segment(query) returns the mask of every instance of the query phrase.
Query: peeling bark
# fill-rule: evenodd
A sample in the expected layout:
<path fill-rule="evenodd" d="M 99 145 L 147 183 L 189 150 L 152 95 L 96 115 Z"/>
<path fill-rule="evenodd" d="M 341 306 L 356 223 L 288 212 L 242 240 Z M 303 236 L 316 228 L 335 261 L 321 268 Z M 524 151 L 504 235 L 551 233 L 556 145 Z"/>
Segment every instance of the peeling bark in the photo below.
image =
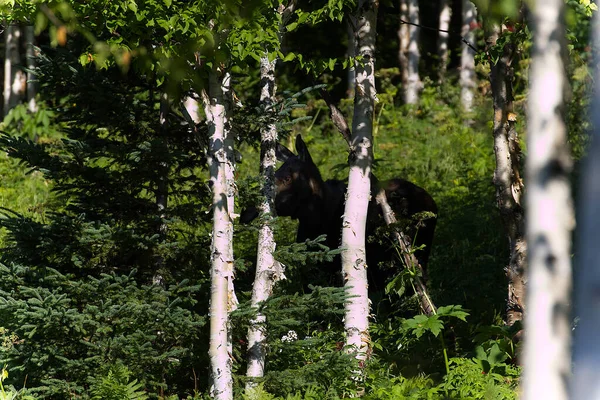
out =
<path fill-rule="evenodd" d="M 365 242 L 365 235 L 367 212 L 370 195 L 370 175 L 373 156 L 372 149 L 372 138 L 373 116 L 376 92 L 374 75 L 377 3 L 372 1 L 359 1 L 355 22 L 356 54 L 362 58 L 363 62 L 356 66 L 356 83 L 354 113 L 349 162 L 350 166 L 349 177 L 342 227 L 342 266 L 345 288 L 350 297 L 345 304 L 345 317 L 346 349 L 353 354 L 360 363 L 366 360 L 370 347 L 368 315 L 370 311 L 369 307 Z M 358 373 L 362 377 L 362 370 Z"/>
<path fill-rule="evenodd" d="M 510 253 L 509 265 L 505 269 L 508 279 L 507 324 L 511 325 L 521 320 L 525 309 L 525 287 L 526 253 L 527 245 L 524 234 L 524 214 L 521 201 L 524 185 L 519 173 L 520 157 L 521 157 L 517 133 L 515 127 L 516 116 L 513 112 L 512 77 L 512 70 L 511 65 L 514 54 L 514 45 L 509 42 L 504 46 L 503 53 L 497 63 L 491 65 L 490 79 L 492 90 L 494 112 L 493 127 L 494 148 L 496 163 L 493 180 L 496 188 L 496 199 L 505 230 L 508 237 Z M 488 44 L 494 46 L 501 32 L 499 25 L 493 25 L 488 35 Z"/>
<path fill-rule="evenodd" d="M 566 37 L 564 25 L 564 0 L 538 0 L 533 9 L 533 42 L 529 99 L 527 177 L 528 186 L 527 201 L 527 241 L 529 245 L 527 303 L 527 312 L 525 316 L 525 328 L 523 400 L 546 399 L 561 400 L 569 398 L 565 377 L 570 375 L 570 341 L 571 249 L 571 232 L 574 226 L 574 212 L 572 206 L 569 177 L 572 167 L 572 163 L 567 143 L 567 130 L 564 118 L 564 94 L 568 85 L 565 71 Z"/>
<path fill-rule="evenodd" d="M 262 189 L 263 198 L 259 207 L 262 224 L 259 231 L 256 269 L 256 273 L 252 291 L 251 306 L 258 309 L 259 305 L 270 297 L 276 282 L 283 278 L 283 267 L 273 256 L 276 246 L 271 222 L 275 213 L 274 201 L 275 195 L 275 177 L 277 130 L 274 120 L 261 128 L 261 174 L 264 179 Z M 261 312 L 257 310 L 256 317 L 250 320 L 248 331 L 248 357 L 247 378 L 259 378 L 264 376 L 264 369 L 266 354 L 266 316 Z M 274 112 L 268 108 L 274 103 L 275 89 L 275 59 L 271 63 L 266 56 L 261 58 L 261 96 L 260 100 L 270 114 Z M 246 389 L 251 389 L 257 385 L 251 380 L 246 384 Z"/>
<path fill-rule="evenodd" d="M 211 387 L 210 391 L 213 398 L 221 400 L 233 398 L 231 339 L 229 324 L 229 313 L 236 308 L 237 302 L 233 288 L 234 269 L 233 250 L 233 210 L 230 199 L 235 191 L 231 178 L 233 167 L 233 143 L 229 118 L 227 95 L 230 96 L 229 85 L 229 75 L 213 69 L 209 76 L 208 93 L 203 93 L 205 109 L 209 130 L 209 154 L 208 161 L 213 193 L 213 224 L 211 254 L 210 340 L 209 347 Z"/>
<path fill-rule="evenodd" d="M 472 110 L 474 91 L 476 87 L 475 62 L 475 51 L 464 42 L 462 44 L 460 73 L 461 103 L 464 111 L 469 112 Z M 462 0 L 462 21 L 461 37 L 473 46 L 475 44 L 474 26 L 476 22 L 476 10 L 474 4 L 469 0 Z"/>

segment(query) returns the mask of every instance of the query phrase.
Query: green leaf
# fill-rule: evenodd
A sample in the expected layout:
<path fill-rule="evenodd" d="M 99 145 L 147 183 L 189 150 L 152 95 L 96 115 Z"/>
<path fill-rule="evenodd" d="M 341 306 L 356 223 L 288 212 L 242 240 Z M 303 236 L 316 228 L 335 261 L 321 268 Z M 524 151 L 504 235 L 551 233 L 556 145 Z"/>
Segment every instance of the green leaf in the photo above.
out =
<path fill-rule="evenodd" d="M 337 60 L 333 58 L 331 59 L 329 59 L 328 65 L 330 70 L 333 71 L 335 69 L 335 65 Z"/>
<path fill-rule="evenodd" d="M 137 12 L 138 8 L 136 2 L 132 0 L 130 0 L 127 5 L 128 8 L 135 13 Z"/>
<path fill-rule="evenodd" d="M 466 318 L 469 314 L 468 312 L 464 311 L 461 305 L 451 305 L 447 306 L 440 307 L 437 311 L 437 315 L 441 317 L 442 316 L 454 317 L 466 322 Z"/>
<path fill-rule="evenodd" d="M 172 3 L 172 0 L 163 0 L 164 3 L 167 8 L 171 7 Z"/>

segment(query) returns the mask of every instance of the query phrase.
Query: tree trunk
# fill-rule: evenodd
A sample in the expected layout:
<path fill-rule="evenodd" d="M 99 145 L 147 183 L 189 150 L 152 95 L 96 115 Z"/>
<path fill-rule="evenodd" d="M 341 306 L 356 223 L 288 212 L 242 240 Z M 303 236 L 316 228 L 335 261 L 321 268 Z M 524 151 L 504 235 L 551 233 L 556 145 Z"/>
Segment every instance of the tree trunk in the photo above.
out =
<path fill-rule="evenodd" d="M 575 315 L 579 317 L 574 335 L 573 358 L 574 371 L 571 383 L 571 399 L 576 400 L 584 400 L 597 398 L 600 391 L 600 346 L 598 346 L 598 332 L 600 332 L 600 298 L 597 291 L 600 286 L 600 256 L 598 248 L 598 239 L 600 235 L 600 179 L 600 115 L 597 111 L 600 106 L 600 71 L 597 67 L 600 61 L 600 55 L 596 49 L 590 68 L 594 75 L 595 88 L 593 101 L 589 113 L 592 119 L 591 141 L 583 168 L 580 186 L 578 217 L 578 245 L 579 253 L 576 259 L 577 264 L 576 271 Z M 595 12 L 592 31 L 593 48 L 598 49 L 600 42 L 600 15 Z"/>
<path fill-rule="evenodd" d="M 263 198 L 259 207 L 262 224 L 259 231 L 256 271 L 252 294 L 251 305 L 258 309 L 259 305 L 270 297 L 275 283 L 283 278 L 283 270 L 281 264 L 274 259 L 273 255 L 276 245 L 271 224 L 275 211 L 274 207 L 275 189 L 275 178 L 277 130 L 273 115 L 273 120 L 261 128 L 261 174 L 264 178 L 262 189 Z M 247 377 L 252 378 L 259 378 L 264 376 L 264 368 L 266 352 L 266 316 L 257 310 L 256 317 L 251 320 L 248 330 L 248 358 Z M 261 60 L 261 101 L 268 113 L 272 114 L 274 110 L 270 109 L 274 101 L 275 91 L 275 60 L 269 61 L 265 55 Z M 250 380 L 246 386 L 247 389 L 255 387 L 256 383 Z"/>
<path fill-rule="evenodd" d="M 461 104 L 464 111 L 470 112 L 472 109 L 474 94 L 474 90 L 476 86 L 475 65 L 475 51 L 470 46 L 463 42 L 462 45 L 460 74 L 461 100 Z M 461 35 L 465 41 L 475 46 L 474 26 L 476 22 L 476 8 L 470 0 L 462 0 L 462 24 Z"/>
<path fill-rule="evenodd" d="M 211 396 L 219 400 L 233 398 L 232 380 L 231 341 L 229 325 L 229 314 L 235 307 L 237 303 L 232 289 L 234 269 L 232 244 L 233 240 L 233 212 L 229 199 L 234 193 L 233 183 L 230 178 L 233 167 L 233 151 L 227 99 L 229 95 L 229 75 L 216 70 L 210 72 L 208 92 L 203 94 L 209 129 L 209 154 L 208 161 L 213 192 L 213 224 L 211 254 L 210 336 L 209 350 L 211 379 Z"/>
<path fill-rule="evenodd" d="M 572 162 L 568 148 L 566 126 L 563 113 L 565 108 L 563 97 L 567 86 L 565 70 L 566 40 L 564 24 L 564 0 L 538 0 L 532 10 L 534 27 L 529 99 L 527 176 L 528 190 L 526 199 L 527 211 L 527 241 L 529 245 L 527 303 L 525 344 L 523 356 L 524 363 L 523 400 L 541 399 L 566 400 L 568 395 L 565 377 L 570 375 L 570 341 L 571 247 L 571 233 L 574 223 L 569 177 L 572 167 Z"/>
<path fill-rule="evenodd" d="M 160 133 L 159 144 L 160 152 L 159 157 L 164 159 L 159 162 L 157 174 L 157 179 L 156 202 L 160 220 L 159 233 L 161 236 L 165 236 L 167 232 L 167 225 L 165 222 L 168 198 L 168 179 L 169 167 L 168 162 L 166 159 L 168 155 L 168 122 L 167 118 L 169 110 L 169 100 L 166 93 L 162 93 L 160 98 L 159 113 Z"/>
<path fill-rule="evenodd" d="M 439 69 L 439 82 L 444 82 L 448 63 L 448 41 L 449 35 L 448 31 L 450 27 L 452 9 L 449 0 L 440 0 L 439 34 L 438 39 L 438 54 L 440 62 Z"/>
<path fill-rule="evenodd" d="M 19 104 L 26 92 L 26 74 L 17 67 L 21 65 L 20 47 L 21 31 L 19 25 L 11 24 L 7 26 L 5 33 L 5 49 L 4 72 L 4 88 L 3 95 L 4 97 L 3 112 L 5 116 L 14 107 Z"/>
<path fill-rule="evenodd" d="M 357 43 L 356 54 L 362 58 L 362 62 L 356 66 L 356 85 L 353 123 L 349 162 L 350 166 L 345 208 L 342 227 L 342 265 L 345 288 L 350 297 L 345 306 L 345 328 L 347 349 L 354 354 L 359 363 L 366 360 L 370 342 L 368 328 L 369 307 L 365 242 L 365 233 L 367 212 L 370 195 L 370 178 L 372 159 L 372 132 L 374 105 L 376 94 L 374 75 L 377 3 L 373 1 L 359 1 L 358 10 L 354 24 L 356 31 L 355 36 Z"/>
<path fill-rule="evenodd" d="M 398 32 L 399 44 L 399 48 L 398 57 L 400 68 L 402 84 L 402 87 L 405 93 L 408 86 L 408 48 L 410 41 L 410 26 L 405 22 L 409 22 L 408 5 L 408 0 L 400 0 L 400 23 Z"/>
<path fill-rule="evenodd" d="M 26 26 L 25 29 L 26 57 L 27 71 L 26 75 L 27 83 L 27 98 L 28 108 L 30 112 L 37 112 L 36 96 L 37 92 L 34 82 L 35 77 L 32 72 L 36 66 L 36 62 L 35 58 L 37 55 L 35 48 L 35 43 L 34 26 Z"/>
<path fill-rule="evenodd" d="M 405 94 L 405 104 L 417 104 L 419 100 L 419 94 L 422 87 L 422 83 L 420 79 L 419 72 L 420 51 L 419 48 L 419 32 L 420 28 L 417 26 L 419 23 L 419 9 L 418 0 L 408 0 L 408 12 L 409 20 L 413 25 L 409 26 L 408 60 L 407 83 Z"/>
<path fill-rule="evenodd" d="M 347 54 L 348 58 L 355 58 L 356 43 L 355 42 L 354 31 L 350 23 L 347 23 L 347 38 L 348 42 L 347 49 Z M 347 97 L 351 99 L 354 97 L 355 81 L 355 66 L 349 66 L 347 72 Z"/>
<path fill-rule="evenodd" d="M 496 163 L 493 182 L 496 188 L 497 203 L 509 241 L 510 259 L 506 272 L 508 279 L 507 324 L 511 325 L 515 322 L 521 320 L 524 310 L 526 255 L 526 241 L 524 235 L 524 215 L 521 203 L 521 197 L 524 187 L 519 170 L 519 164 L 521 153 L 515 126 L 516 115 L 512 112 L 513 107 L 511 62 L 514 54 L 514 45 L 509 42 L 504 45 L 503 53 L 496 64 L 491 65 L 490 79 L 492 89 L 494 113 L 493 126 L 494 147 Z M 494 46 L 500 34 L 500 29 L 499 25 L 494 25 L 488 37 L 488 43 Z"/>

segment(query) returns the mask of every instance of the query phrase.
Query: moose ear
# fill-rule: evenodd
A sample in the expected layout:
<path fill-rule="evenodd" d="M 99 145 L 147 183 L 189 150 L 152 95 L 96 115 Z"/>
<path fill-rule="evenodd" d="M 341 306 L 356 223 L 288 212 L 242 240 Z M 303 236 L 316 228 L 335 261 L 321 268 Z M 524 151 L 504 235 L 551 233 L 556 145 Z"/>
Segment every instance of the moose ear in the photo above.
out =
<path fill-rule="evenodd" d="M 276 156 L 277 160 L 284 162 L 289 158 L 295 156 L 289 149 L 279 143 L 277 143 L 276 150 Z"/>
<path fill-rule="evenodd" d="M 296 150 L 300 159 L 301 160 L 308 163 L 313 163 L 312 159 L 309 152 L 308 148 L 302 138 L 300 134 L 298 134 L 296 138 Z"/>

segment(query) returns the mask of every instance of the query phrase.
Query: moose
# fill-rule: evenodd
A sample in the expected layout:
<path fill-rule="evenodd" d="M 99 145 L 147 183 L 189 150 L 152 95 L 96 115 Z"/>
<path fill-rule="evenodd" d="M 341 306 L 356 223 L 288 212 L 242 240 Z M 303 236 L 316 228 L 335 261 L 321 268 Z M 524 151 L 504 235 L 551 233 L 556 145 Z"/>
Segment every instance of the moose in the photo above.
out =
<path fill-rule="evenodd" d="M 308 239 L 314 239 L 321 235 L 326 234 L 326 245 L 332 249 L 338 248 L 341 240 L 342 220 L 345 204 L 346 184 L 339 180 L 330 180 L 324 181 L 318 168 L 314 162 L 302 137 L 298 135 L 296 139 L 297 155 L 279 143 L 276 150 L 277 159 L 284 163 L 275 173 L 275 182 L 276 188 L 275 207 L 278 216 L 286 216 L 299 220 L 296 241 L 303 242 Z M 412 221 L 405 230 L 405 234 L 415 241 L 411 245 L 418 248 L 415 255 L 425 274 L 427 263 L 431 249 L 436 223 L 437 207 L 432 197 L 422 188 L 406 180 L 396 178 L 382 184 L 391 207 L 398 218 L 408 220 L 421 213 L 430 212 L 429 217 L 416 221 Z M 390 270 L 383 265 L 391 261 L 396 253 L 391 241 L 367 240 L 366 249 L 369 285 L 374 290 L 384 289 L 387 279 L 391 276 Z M 377 228 L 386 226 L 379 207 L 372 198 L 368 208 L 366 233 L 368 237 L 374 234 Z M 326 266 L 334 276 L 340 271 L 339 259 L 331 265 Z M 379 188 L 372 188 L 372 193 Z"/>

